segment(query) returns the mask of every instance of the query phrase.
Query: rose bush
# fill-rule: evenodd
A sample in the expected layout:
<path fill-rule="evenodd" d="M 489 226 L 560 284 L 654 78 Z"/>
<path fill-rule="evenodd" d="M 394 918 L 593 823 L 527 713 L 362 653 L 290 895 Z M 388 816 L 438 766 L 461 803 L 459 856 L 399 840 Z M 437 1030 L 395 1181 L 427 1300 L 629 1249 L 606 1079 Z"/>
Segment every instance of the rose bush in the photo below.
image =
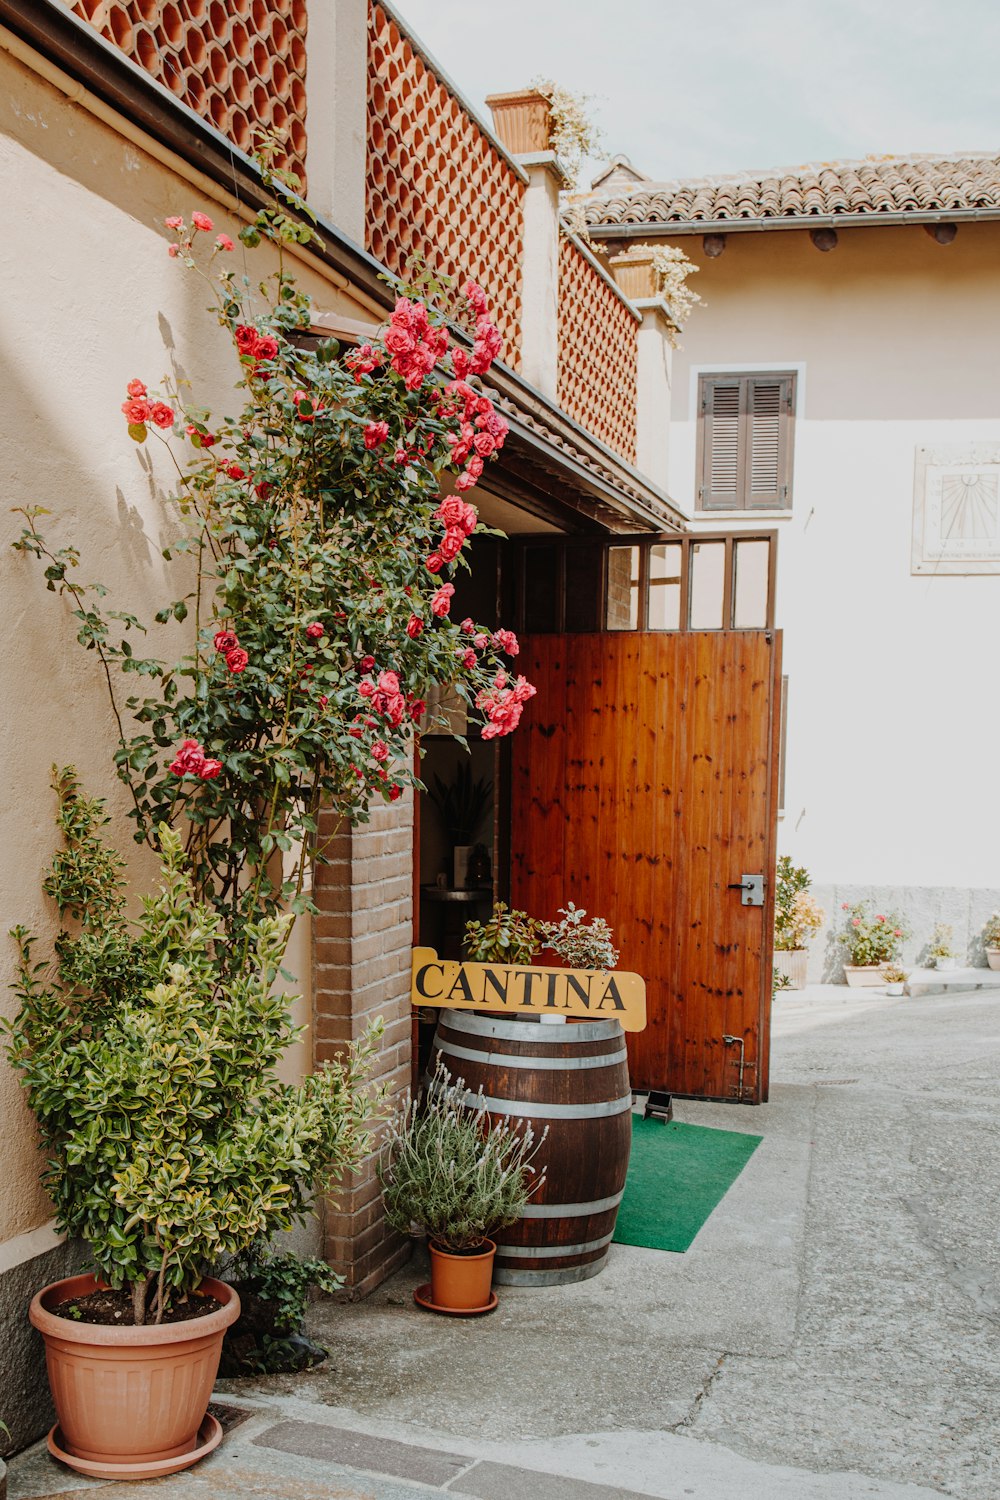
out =
<path fill-rule="evenodd" d="M 838 941 L 845 945 L 847 952 L 846 963 L 859 966 L 875 966 L 898 959 L 902 943 L 909 935 L 904 919 L 897 912 L 873 913 L 870 902 L 862 901 L 854 904 L 842 903 L 842 911 L 846 914 L 844 930 L 838 934 Z"/>
<path fill-rule="evenodd" d="M 179 559 L 186 586 L 154 614 L 158 626 L 194 617 L 190 649 L 175 662 L 137 647 L 153 624 L 104 606 L 105 589 L 75 582 L 78 548 L 50 545 L 38 526 L 44 511 L 30 507 L 18 547 L 42 560 L 49 588 L 70 595 L 80 643 L 100 657 L 120 731 L 116 765 L 131 794 L 136 839 L 156 845 L 158 825 L 181 826 L 197 899 L 211 903 L 233 933 L 285 906 L 308 908 L 303 881 L 309 859 L 325 857 L 317 838 L 320 807 L 332 807 L 346 821 L 364 820 L 374 801 L 396 799 L 412 781 L 414 726 L 430 727 L 425 704 L 433 687 L 453 684 L 487 739 L 512 732 L 535 688 L 511 668 L 518 649 L 513 633 L 450 618 L 454 574 L 467 564 L 466 545 L 480 523 L 466 496 L 504 445 L 508 426 L 477 382 L 501 348 L 481 287 L 464 285 L 468 338 L 430 304 L 402 295 L 380 335 L 346 353 L 330 338 L 306 348 L 312 305 L 285 268 L 258 284 L 227 265 L 228 237 L 210 239 L 212 219 L 197 212 L 168 219 L 171 255 L 190 272 L 204 274 L 216 288 L 218 318 L 232 336 L 243 406 L 235 416 L 214 416 L 169 387 L 153 396 L 142 378 L 129 381 L 122 409 L 132 439 L 164 443 L 179 474 L 172 505 L 183 534 L 163 555 Z M 242 232 L 245 241 L 307 238 L 308 226 L 272 210 Z M 135 687 L 120 694 L 118 673 Z M 441 498 L 449 474 L 456 492 Z"/>

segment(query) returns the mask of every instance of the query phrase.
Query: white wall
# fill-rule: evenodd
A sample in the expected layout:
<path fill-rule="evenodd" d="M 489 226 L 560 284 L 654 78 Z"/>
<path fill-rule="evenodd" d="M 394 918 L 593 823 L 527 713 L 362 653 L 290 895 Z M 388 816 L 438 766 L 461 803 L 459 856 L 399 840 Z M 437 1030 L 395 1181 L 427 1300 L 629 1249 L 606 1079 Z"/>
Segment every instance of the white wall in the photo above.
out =
<path fill-rule="evenodd" d="M 1000 613 L 1000 576 L 910 576 L 914 452 L 918 445 L 1000 437 L 1000 279 L 997 275 L 1000 225 L 963 226 L 953 246 L 939 247 L 918 228 L 843 231 L 837 251 L 820 255 L 804 234 L 731 235 L 724 257 L 703 264 L 697 287 L 707 302 L 690 320 L 675 367 L 670 493 L 680 505 L 693 506 L 696 428 L 692 398 L 698 369 L 796 367 L 800 373 L 794 444 L 793 514 L 753 517 L 751 523 L 779 529 L 778 623 L 783 629 L 789 692 L 785 812 L 778 847 L 809 868 L 818 884 L 875 887 L 992 887 L 1000 884 L 1000 805 L 995 795 L 1000 696 L 992 692 L 992 659 Z M 726 529 L 734 518 L 716 513 L 703 519 L 707 528 Z"/>

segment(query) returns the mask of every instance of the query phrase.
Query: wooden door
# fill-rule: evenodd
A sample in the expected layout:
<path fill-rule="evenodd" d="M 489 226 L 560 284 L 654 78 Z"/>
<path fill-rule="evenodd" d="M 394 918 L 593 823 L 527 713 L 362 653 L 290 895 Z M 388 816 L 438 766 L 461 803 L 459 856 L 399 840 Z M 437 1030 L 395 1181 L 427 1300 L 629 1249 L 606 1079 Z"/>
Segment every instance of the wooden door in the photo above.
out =
<path fill-rule="evenodd" d="M 569 900 L 610 922 L 621 950 L 621 966 L 646 977 L 648 1026 L 628 1041 L 632 1088 L 755 1103 L 767 1098 L 780 684 L 780 635 L 772 630 L 727 630 L 534 635 L 523 642 L 518 667 L 538 688 L 511 743 L 511 900 L 513 905 L 550 918 Z M 765 875 L 765 904 L 744 907 L 738 885 L 745 873 Z"/>

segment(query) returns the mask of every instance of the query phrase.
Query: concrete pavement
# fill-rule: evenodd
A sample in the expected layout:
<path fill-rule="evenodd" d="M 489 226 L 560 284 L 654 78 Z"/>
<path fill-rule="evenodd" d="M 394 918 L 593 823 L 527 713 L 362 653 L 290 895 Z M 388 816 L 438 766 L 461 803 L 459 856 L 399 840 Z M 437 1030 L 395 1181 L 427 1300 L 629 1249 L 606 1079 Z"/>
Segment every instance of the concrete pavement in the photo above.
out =
<path fill-rule="evenodd" d="M 158 1484 L 172 1500 L 231 1494 L 395 1500 L 436 1492 L 478 1500 L 631 1500 L 638 1495 L 667 1500 L 911 1500 L 943 1492 L 960 1500 L 994 1500 L 1000 1495 L 998 1322 L 1000 1318 L 1000 1112 L 1000 998 L 981 992 L 898 1000 L 836 986 L 777 997 L 771 1103 L 759 1109 L 679 1103 L 678 1118 L 763 1134 L 762 1144 L 685 1256 L 615 1246 L 607 1272 L 580 1285 L 531 1291 L 502 1287 L 498 1313 L 476 1322 L 434 1318 L 414 1308 L 411 1293 L 428 1276 L 421 1256 L 362 1305 L 318 1304 L 311 1330 L 332 1349 L 324 1368 L 302 1376 L 223 1384 L 218 1399 L 247 1413 L 216 1456 L 192 1472 Z M 12 1464 L 10 1500 L 32 1500 L 85 1487 L 122 1500 L 150 1487 L 85 1484 L 36 1451 Z"/>

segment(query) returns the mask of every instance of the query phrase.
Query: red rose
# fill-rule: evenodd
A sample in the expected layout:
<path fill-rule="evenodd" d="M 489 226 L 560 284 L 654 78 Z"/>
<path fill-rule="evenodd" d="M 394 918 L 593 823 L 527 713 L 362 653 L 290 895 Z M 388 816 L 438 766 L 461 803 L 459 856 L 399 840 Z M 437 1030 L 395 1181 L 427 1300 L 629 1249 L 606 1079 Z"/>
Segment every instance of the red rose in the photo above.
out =
<path fill-rule="evenodd" d="M 445 563 L 445 559 L 440 552 L 433 552 L 426 560 L 425 565 L 429 572 L 436 574 L 440 572 Z"/>
<path fill-rule="evenodd" d="M 213 643 L 216 651 L 226 654 L 239 646 L 237 634 L 230 630 L 223 630 L 215 634 Z"/>
<path fill-rule="evenodd" d="M 145 398 L 148 394 L 146 385 L 138 379 L 132 379 L 127 386 L 127 395 L 131 398 Z"/>
<path fill-rule="evenodd" d="M 450 610 L 451 599 L 455 591 L 454 585 L 450 583 L 445 583 L 435 591 L 431 601 L 431 611 L 437 617 L 442 618 L 448 615 Z"/>
<path fill-rule="evenodd" d="M 242 647 L 236 647 L 226 652 L 225 659 L 228 670 L 234 674 L 242 673 L 249 661 L 248 653 Z"/>
<path fill-rule="evenodd" d="M 375 666 L 375 658 L 370 655 L 366 655 L 361 660 L 359 664 L 359 672 L 366 673 L 372 671 Z"/>
<path fill-rule="evenodd" d="M 461 663 L 466 669 L 471 670 L 477 665 L 477 658 L 475 650 L 471 648 L 467 648 L 460 656 Z"/>
<path fill-rule="evenodd" d="M 317 639 L 325 634 L 325 626 L 317 621 L 311 623 L 306 630 L 306 635 L 312 639 Z"/>
<path fill-rule="evenodd" d="M 219 760 L 213 759 L 205 759 L 197 773 L 200 779 L 205 780 L 215 779 L 221 772 L 222 768 L 222 764 Z"/>
<path fill-rule="evenodd" d="M 258 340 L 258 333 L 254 327 L 247 325 L 238 325 L 235 330 L 234 335 L 237 348 L 241 355 L 249 355 L 253 353 Z"/>
<path fill-rule="evenodd" d="M 144 425 L 150 417 L 150 403 L 143 398 L 130 398 L 123 403 L 121 409 L 130 425 Z"/>
<path fill-rule="evenodd" d="M 326 695 L 320 695 L 318 699 L 318 703 L 321 708 L 325 708 L 327 705 L 329 700 Z"/>
<path fill-rule="evenodd" d="M 222 468 L 229 478 L 237 481 L 246 478 L 245 470 L 237 463 L 231 461 L 222 464 Z"/>
<path fill-rule="evenodd" d="M 199 442 L 195 445 L 207 448 L 213 446 L 216 441 L 216 437 L 207 431 L 202 431 L 194 424 L 188 424 L 186 428 L 186 435 L 194 441 L 196 437 Z"/>
<path fill-rule="evenodd" d="M 171 428 L 175 419 L 175 412 L 169 405 L 163 402 L 156 402 L 151 405 L 149 413 L 150 420 L 162 429 Z"/>
<path fill-rule="evenodd" d="M 422 716 L 426 708 L 426 704 L 424 700 L 420 699 L 416 699 L 409 705 L 409 712 L 411 719 L 415 721 Z"/>
<path fill-rule="evenodd" d="M 389 427 L 386 421 L 372 422 L 365 426 L 363 435 L 364 445 L 367 450 L 373 450 L 387 441 L 389 434 Z"/>
<path fill-rule="evenodd" d="M 416 640 L 420 635 L 424 628 L 423 622 L 417 615 L 411 615 L 405 628 L 407 634 L 411 639 Z"/>
<path fill-rule="evenodd" d="M 199 211 L 192 212 L 192 224 L 196 230 L 201 230 L 205 232 L 211 232 L 214 226 L 211 218 Z"/>
<path fill-rule="evenodd" d="M 393 784 L 388 790 L 389 797 L 390 801 L 396 801 L 402 794 L 402 787 L 397 784 Z"/>
<path fill-rule="evenodd" d="M 251 351 L 254 357 L 260 361 L 271 361 L 278 355 L 279 347 L 277 340 L 269 335 L 263 335 L 256 339 Z"/>
<path fill-rule="evenodd" d="M 376 740 L 373 745 L 371 751 L 373 759 L 380 763 L 385 761 L 388 758 L 389 752 L 388 748 L 384 742 L 380 740 Z"/>

